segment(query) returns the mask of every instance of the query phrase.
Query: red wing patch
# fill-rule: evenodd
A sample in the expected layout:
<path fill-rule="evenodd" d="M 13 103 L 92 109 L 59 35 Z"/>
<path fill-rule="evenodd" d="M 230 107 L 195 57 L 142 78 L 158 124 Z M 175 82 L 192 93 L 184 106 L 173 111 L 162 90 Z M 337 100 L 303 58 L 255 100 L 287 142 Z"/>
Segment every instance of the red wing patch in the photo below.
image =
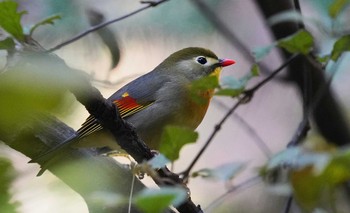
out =
<path fill-rule="evenodd" d="M 138 112 L 147 107 L 151 105 L 154 102 L 150 102 L 144 105 L 138 104 L 136 100 L 132 98 L 127 92 L 123 94 L 121 99 L 113 101 L 113 103 L 117 106 L 121 116 L 123 118 L 127 117 L 134 114 L 134 113 Z M 77 132 L 79 136 L 79 138 L 82 138 L 92 133 L 103 129 L 103 128 L 91 114 L 82 125 L 82 126 Z"/>
<path fill-rule="evenodd" d="M 146 103 L 148 104 L 142 105 L 140 104 L 126 92 L 122 95 L 122 98 L 118 100 L 113 101 L 113 102 L 118 108 L 120 114 L 122 118 L 128 117 L 129 116 L 137 112 L 138 112 L 152 104 L 152 102 Z"/>

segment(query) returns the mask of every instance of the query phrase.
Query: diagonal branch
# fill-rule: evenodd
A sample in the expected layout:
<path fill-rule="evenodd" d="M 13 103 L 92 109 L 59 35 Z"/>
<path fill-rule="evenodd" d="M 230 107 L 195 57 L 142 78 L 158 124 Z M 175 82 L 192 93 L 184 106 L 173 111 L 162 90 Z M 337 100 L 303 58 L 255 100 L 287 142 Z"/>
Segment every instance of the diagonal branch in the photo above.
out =
<path fill-rule="evenodd" d="M 109 130 L 115 138 L 119 145 L 139 163 L 149 160 L 153 157 L 153 154 L 146 144 L 139 138 L 133 127 L 121 118 L 119 112 L 114 104 L 108 100 L 104 99 L 99 91 L 91 85 L 89 81 L 80 77 L 76 78 L 83 82 L 78 84 L 85 85 L 83 91 L 79 88 L 70 88 L 71 92 L 74 94 L 78 101 L 84 105 L 90 114 L 94 116 L 104 128 Z M 173 181 L 171 182 L 166 182 L 167 185 L 183 186 L 183 183 L 179 176 L 170 172 L 165 168 L 158 171 L 159 178 L 167 178 Z M 188 197 L 186 201 L 177 208 L 181 213 L 202 212 L 202 210 L 191 201 L 191 197 Z M 71 75 L 81 75 L 76 71 L 72 71 Z M 162 182 L 155 180 L 156 183 L 162 185 Z M 63 70 L 65 65 L 63 64 Z M 68 67 L 66 69 L 70 70 Z"/>
<path fill-rule="evenodd" d="M 147 3 L 147 5 L 140 8 L 127 14 L 117 18 L 110 20 L 94 26 L 87 30 L 77 35 L 72 38 L 57 45 L 46 51 L 48 52 L 52 52 L 57 50 L 78 40 L 84 37 L 90 33 L 94 32 L 104 27 L 113 23 L 118 22 L 127 18 L 143 11 L 149 8 L 154 7 L 158 5 L 167 1 L 169 0 L 157 0 L 153 1 L 146 1 L 142 3 Z"/>
<path fill-rule="evenodd" d="M 59 80 L 63 90 L 68 88 L 75 96 L 86 108 L 100 123 L 105 129 L 109 130 L 116 139 L 116 142 L 135 159 L 139 164 L 152 158 L 153 154 L 147 146 L 137 135 L 133 127 L 121 118 L 115 105 L 108 100 L 104 99 L 99 91 L 91 85 L 86 76 L 82 71 L 70 69 L 61 58 L 46 52 L 35 46 L 36 52 L 29 52 L 30 45 L 29 44 L 25 53 L 18 52 L 13 64 L 18 63 L 20 67 L 14 67 L 13 70 L 23 70 L 20 65 L 24 64 L 32 69 L 24 70 L 28 73 L 40 70 L 47 75 L 47 81 L 52 80 L 56 77 L 53 73 L 59 73 L 63 76 L 69 76 L 70 84 L 60 79 Z M 114 170 L 109 168 L 110 164 L 113 160 L 108 158 L 94 157 L 97 154 L 88 150 L 87 152 L 74 149 L 69 149 L 49 161 L 48 169 L 61 178 L 63 176 L 74 184 L 78 185 L 77 189 L 73 188 L 85 198 L 87 204 L 96 202 L 96 199 L 91 198 L 92 194 L 106 191 L 112 194 L 120 191 L 114 191 L 115 187 L 128 187 L 123 191 L 123 195 L 130 193 L 130 184 L 126 185 L 124 181 L 118 180 L 124 178 L 132 181 L 131 172 L 123 170 L 123 173 L 114 174 Z M 60 137 L 48 141 L 43 148 L 43 145 L 39 148 L 31 143 L 24 143 L 25 138 L 18 138 L 19 151 L 22 146 L 29 147 L 31 152 L 27 155 L 33 159 L 43 150 L 52 147 L 54 147 L 63 142 L 67 139 L 67 135 L 72 136 L 71 130 L 64 138 Z M 158 176 L 155 182 L 160 186 L 166 185 L 171 186 L 179 186 L 187 189 L 178 175 L 172 173 L 165 168 L 157 171 Z M 182 213 L 198 213 L 202 212 L 201 208 L 193 203 L 189 195 L 183 203 L 177 207 L 178 211 Z M 52 128 L 49 124 L 43 127 L 40 126 L 27 124 L 29 122 L 19 122 L 19 125 L 29 125 L 29 128 L 39 132 L 40 134 L 31 136 L 30 141 L 34 141 L 43 139 L 45 143 L 47 136 L 41 134 L 44 127 L 56 129 L 56 125 L 52 122 Z M 97 205 L 92 205 L 93 212 L 108 212 L 99 201 Z M 0 126 L 0 138 L 4 134 L 9 132 L 16 134 L 19 128 L 13 128 L 4 131 Z M 103 169 L 106 169 L 106 181 L 99 176 L 101 172 L 103 178 Z M 12 134 L 6 138 L 1 140 L 8 141 L 12 141 Z M 56 137 L 55 133 L 60 134 L 59 130 L 52 132 L 52 137 Z M 136 189 L 142 188 L 143 184 L 135 184 Z M 70 169 L 66 170 L 62 171 L 62 166 Z M 38 162 L 42 165 L 47 165 L 46 162 Z M 109 164 L 102 165 L 105 161 L 109 161 Z M 87 180 L 97 182 L 89 184 Z M 90 170 L 86 170 L 91 163 Z M 172 181 L 158 181 L 168 179 Z M 5 73 L 11 73 L 10 69 Z M 91 169 L 97 167 L 97 171 Z M 90 177 L 85 178 L 88 173 Z M 113 183 L 109 188 L 107 185 Z M 62 180 L 67 181 L 64 177 Z M 101 163 L 99 159 L 103 159 Z"/>
<path fill-rule="evenodd" d="M 260 176 L 254 176 L 246 180 L 239 184 L 235 185 L 222 195 L 217 198 L 208 205 L 209 206 L 204 209 L 207 211 L 214 208 L 220 204 L 223 200 L 233 193 L 237 193 L 255 185 L 261 182 L 261 180 Z"/>
<path fill-rule="evenodd" d="M 236 35 L 235 33 L 231 31 L 223 21 L 221 21 L 216 12 L 211 9 L 203 0 L 191 0 L 191 1 L 205 17 L 208 21 L 210 21 L 213 25 L 227 40 L 235 49 L 237 49 L 244 58 L 251 63 L 255 63 L 255 60 L 250 51 Z M 267 73 L 268 69 L 264 64 L 260 65 L 261 70 L 263 73 Z"/>
<path fill-rule="evenodd" d="M 69 150 L 61 155 L 48 169 L 52 173 L 80 195 L 88 206 L 89 212 L 94 213 L 127 212 L 127 205 L 108 207 L 104 206 L 103 202 L 98 202 L 93 198 L 99 193 L 103 193 L 111 195 L 128 194 L 131 186 L 132 174 L 121 165 L 117 163 L 111 158 L 100 157 L 96 157 L 96 153 L 92 150 Z M 0 127 L 0 140 L 4 142 L 13 149 L 18 151 L 31 158 L 36 156 L 44 149 L 48 147 L 53 147 L 70 137 L 74 132 L 74 130 L 55 118 L 51 116 L 39 114 L 33 114 L 22 118 L 22 122 L 17 122 L 16 126 L 5 129 Z M 145 186 L 137 179 L 134 184 L 134 192 L 136 193 L 142 190 Z M 133 213 L 140 213 L 133 205 L 131 211 Z"/>
<path fill-rule="evenodd" d="M 194 158 L 190 164 L 186 169 L 186 170 L 181 173 L 185 182 L 189 179 L 189 175 L 194 166 L 207 148 L 213 140 L 217 133 L 218 133 L 222 126 L 226 121 L 238 107 L 242 104 L 249 102 L 253 97 L 256 91 L 257 91 L 263 86 L 269 82 L 279 73 L 285 68 L 298 58 L 299 55 L 296 54 L 292 56 L 287 60 L 279 67 L 275 70 L 268 76 L 255 86 L 243 92 L 243 96 L 238 98 L 238 100 L 226 113 L 219 123 L 215 125 L 215 127 L 213 131 L 207 140 L 204 145 Z"/>
<path fill-rule="evenodd" d="M 260 150 L 261 151 L 262 151 L 265 156 L 265 157 L 269 159 L 272 155 L 272 152 L 265 141 L 264 141 L 253 127 L 242 117 L 236 113 L 234 113 L 232 118 L 234 119 L 232 120 L 238 120 L 239 124 L 240 122 L 240 127 L 245 129 L 245 130 L 251 138 L 252 136 L 253 141 Z M 225 110 L 229 110 L 229 108 L 223 103 L 222 102 L 213 100 L 216 105 Z"/>

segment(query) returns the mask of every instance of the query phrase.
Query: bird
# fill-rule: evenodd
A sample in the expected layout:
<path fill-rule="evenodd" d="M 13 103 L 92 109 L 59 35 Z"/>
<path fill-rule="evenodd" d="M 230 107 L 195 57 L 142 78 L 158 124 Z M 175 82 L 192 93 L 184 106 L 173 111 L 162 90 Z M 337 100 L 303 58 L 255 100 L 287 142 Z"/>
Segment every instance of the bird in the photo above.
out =
<path fill-rule="evenodd" d="M 199 102 L 194 100 L 191 94 L 191 87 L 192 83 L 207 76 L 212 75 L 218 77 L 223 67 L 229 66 L 235 64 L 235 61 L 231 59 L 220 59 L 211 50 L 199 47 L 188 47 L 173 53 L 151 71 L 141 76 L 127 84 L 110 96 L 108 100 L 116 105 L 122 118 L 131 124 L 144 142 L 153 150 L 157 150 L 160 144 L 162 130 L 169 125 L 175 125 L 185 127 L 194 130 L 198 127 L 205 115 L 214 92 L 213 89 L 202 91 L 200 95 L 203 101 Z M 68 147 L 106 147 L 110 150 L 116 150 L 121 149 L 114 139 L 107 139 L 112 137 L 111 133 L 104 129 L 94 117 L 90 115 L 78 130 L 64 142 L 40 155 L 31 162 L 38 162 L 44 159 L 49 160 Z"/>

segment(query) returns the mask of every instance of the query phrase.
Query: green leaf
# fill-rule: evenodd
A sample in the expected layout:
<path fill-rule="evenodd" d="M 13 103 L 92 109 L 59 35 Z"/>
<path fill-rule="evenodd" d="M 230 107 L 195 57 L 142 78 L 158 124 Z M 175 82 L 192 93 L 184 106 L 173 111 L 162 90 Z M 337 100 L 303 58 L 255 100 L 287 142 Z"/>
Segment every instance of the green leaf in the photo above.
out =
<path fill-rule="evenodd" d="M 203 97 L 203 94 L 206 94 L 208 91 L 213 90 L 219 86 L 219 84 L 218 77 L 216 76 L 211 75 L 206 77 L 205 77 L 193 82 L 191 85 L 191 89 L 190 91 L 192 99 L 199 104 L 205 104 L 207 101 L 207 99 Z"/>
<path fill-rule="evenodd" d="M 317 56 L 317 61 L 321 63 L 327 63 L 330 59 L 331 56 L 329 55 L 326 55 L 322 56 Z"/>
<path fill-rule="evenodd" d="M 217 88 L 219 86 L 219 82 L 217 77 L 215 76 L 208 76 L 203 78 L 202 78 L 192 83 L 192 89 L 197 90 L 195 89 L 202 90 L 214 89 Z"/>
<path fill-rule="evenodd" d="M 267 166 L 267 169 L 271 169 L 276 168 L 287 165 L 289 168 L 295 170 L 309 166 L 313 166 L 315 172 L 319 173 L 320 172 L 326 167 L 329 162 L 330 158 L 326 153 L 310 152 L 306 151 L 299 147 L 291 147 L 275 155 L 269 162 Z"/>
<path fill-rule="evenodd" d="M 234 89 L 228 88 L 224 88 L 226 89 L 219 89 L 215 94 L 215 95 L 222 96 L 236 97 L 240 95 L 244 90 L 244 88 Z"/>
<path fill-rule="evenodd" d="M 177 126 L 169 125 L 170 126 L 166 126 L 163 132 L 161 137 L 161 141 L 159 151 L 167 157 L 170 161 L 174 161 L 179 158 L 179 153 L 181 149 L 185 144 L 192 143 L 196 141 L 198 137 L 198 133 L 190 129 L 181 126 Z"/>
<path fill-rule="evenodd" d="M 309 166 L 292 173 L 290 177 L 293 188 L 294 195 L 299 204 L 305 209 L 309 212 L 310 211 L 311 212 L 317 205 L 320 199 L 322 191 L 323 186 L 325 186 L 323 180 L 314 175 L 312 171 L 312 167 L 310 166 Z"/>
<path fill-rule="evenodd" d="M 332 52 L 331 53 L 331 58 L 333 61 L 337 61 L 340 56 L 341 56 L 343 52 L 350 51 L 350 35 L 346 35 L 340 38 L 334 43 Z"/>
<path fill-rule="evenodd" d="M 45 25 L 47 24 L 54 25 L 54 21 L 61 19 L 61 16 L 59 15 L 53 15 L 51 16 L 50 16 L 40 21 L 30 28 L 30 32 L 29 35 L 32 36 L 32 35 L 36 29 L 40 26 Z"/>
<path fill-rule="evenodd" d="M 332 4 L 330 6 L 328 12 L 330 16 L 330 17 L 334 19 L 335 18 L 347 7 L 350 2 L 349 0 L 334 0 Z"/>
<path fill-rule="evenodd" d="M 13 202 L 12 199 L 11 188 L 12 190 L 12 183 L 14 180 L 16 176 L 14 169 L 10 161 L 4 157 L 0 157 L 0 183 L 1 181 L 0 188 L 0 202 L 1 212 L 12 213 L 18 212 L 16 210 L 16 209 L 19 203 Z"/>
<path fill-rule="evenodd" d="M 249 80 L 254 77 L 259 75 L 259 70 L 257 65 L 255 66 L 253 66 L 250 73 L 248 73 L 239 79 L 234 78 L 236 77 L 230 76 L 226 76 L 223 78 L 222 79 L 222 83 L 221 87 L 214 95 L 229 96 L 235 97 L 241 94 L 244 90 Z"/>
<path fill-rule="evenodd" d="M 252 77 L 256 77 L 260 75 L 260 69 L 258 64 L 253 64 L 252 69 L 251 67 L 251 71 Z"/>
<path fill-rule="evenodd" d="M 335 190 L 338 186 L 349 181 L 350 179 L 350 170 L 349 166 L 350 162 L 350 152 L 348 147 L 346 150 L 342 150 L 335 152 L 322 153 L 329 157 L 329 160 L 326 165 L 322 170 L 316 169 L 316 173 L 314 166 L 305 167 L 301 170 L 293 172 L 291 180 L 293 184 L 294 191 L 297 199 L 306 209 L 313 209 L 321 203 L 325 202 L 321 197 L 326 197 L 330 199 L 327 202 L 331 203 L 335 201 L 332 198 Z"/>
<path fill-rule="evenodd" d="M 6 50 L 13 49 L 15 47 L 15 43 L 12 38 L 7 38 L 4 40 L 0 41 L 0 51 L 1 49 Z"/>
<path fill-rule="evenodd" d="M 205 168 L 195 172 L 192 175 L 192 177 L 197 177 L 199 176 L 205 178 L 213 179 L 217 180 L 226 181 L 233 179 L 245 166 L 247 164 L 243 163 L 226 163 L 228 164 L 224 164 L 216 168 L 212 169 Z"/>
<path fill-rule="evenodd" d="M 134 197 L 133 201 L 137 207 L 146 213 L 162 213 L 168 206 L 172 205 L 177 206 L 179 205 L 185 200 L 187 196 L 187 192 L 186 190 L 182 188 L 168 187 L 163 187 L 159 189 L 153 189 L 147 188 L 143 190 L 138 194 Z"/>
<path fill-rule="evenodd" d="M 0 2 L 0 27 L 1 27 L 19 41 L 24 41 L 24 35 L 22 26 L 20 22 L 21 20 L 21 16 L 26 13 L 25 11 L 19 12 L 17 12 L 17 9 L 18 5 L 16 2 L 12 1 L 2 1 L 4 2 Z"/>
<path fill-rule="evenodd" d="M 12 125 L 20 121 L 27 116 L 33 114 L 33 113 L 46 112 L 57 109 L 63 99 L 64 90 L 60 91 L 50 86 L 49 82 L 45 82 L 45 76 L 38 76 L 32 73 L 23 71 L 9 71 L 2 74 L 0 81 L 0 98 L 2 101 L 2 107 L 0 107 L 0 118 L 1 116 L 0 128 L 8 125 Z"/>
<path fill-rule="evenodd" d="M 267 170 L 275 168 L 285 164 L 286 165 L 290 165 L 290 161 L 291 162 L 295 159 L 297 159 L 300 155 L 301 157 L 301 149 L 297 147 L 293 147 L 285 150 L 276 154 L 269 160 L 266 168 Z"/>
<path fill-rule="evenodd" d="M 348 148 L 347 150 L 341 151 L 334 155 L 332 159 L 324 171 L 322 175 L 324 175 L 326 180 L 329 184 L 334 185 L 340 184 L 350 180 L 350 167 L 349 169 L 350 161 L 350 151 Z"/>
<path fill-rule="evenodd" d="M 325 201 L 330 203 L 334 202 L 333 198 L 335 190 L 339 185 L 349 181 L 350 179 L 350 170 L 349 166 L 350 160 L 350 153 L 348 148 L 345 152 L 341 151 L 337 151 L 336 153 L 330 151 L 328 152 L 317 153 L 327 156 L 328 160 L 323 162 L 324 166 L 323 164 L 320 168 L 320 160 L 316 158 L 314 163 L 294 171 L 291 174 L 291 182 L 293 186 L 294 194 L 299 203 L 308 211 L 313 209 L 325 202 L 324 197 L 329 199 Z M 315 151 L 313 155 L 317 154 Z"/>
<path fill-rule="evenodd" d="M 226 76 L 222 78 L 222 84 L 221 82 L 223 88 L 238 89 L 236 90 L 244 89 L 246 84 L 247 79 L 246 81 L 248 75 L 250 76 L 250 73 L 248 74 L 240 79 L 238 79 L 232 76 Z"/>
<path fill-rule="evenodd" d="M 276 45 L 277 44 L 272 44 L 267 46 L 254 48 L 252 51 L 252 53 L 255 59 L 255 62 L 259 62 L 260 61 L 271 52 L 271 51 Z"/>
<path fill-rule="evenodd" d="M 291 194 L 292 189 L 296 193 L 297 188 L 301 190 L 304 188 L 301 186 L 295 186 L 293 180 L 298 180 L 300 176 L 308 174 L 312 176 L 321 174 L 328 164 L 330 159 L 329 155 L 325 153 L 321 153 L 309 151 L 304 149 L 300 147 L 291 147 L 277 154 L 271 158 L 266 166 L 261 170 L 260 175 L 264 176 L 264 181 L 268 183 L 270 186 L 271 191 L 273 191 L 277 194 L 286 196 Z M 314 195 L 318 194 L 311 189 L 308 191 L 309 195 L 305 194 L 305 197 L 309 197 L 306 199 L 314 200 Z M 305 177 L 305 182 L 312 181 L 306 178 Z M 299 184 L 303 185 L 304 181 Z M 314 179 L 311 176 L 310 179 Z M 314 183 L 316 184 L 316 180 Z"/>
<path fill-rule="evenodd" d="M 16 125 L 18 122 L 22 122 L 31 115 L 38 113 L 51 113 L 64 112 L 63 108 L 64 104 L 67 104 L 67 88 L 80 88 L 82 92 L 84 85 L 77 84 L 76 78 L 79 76 L 72 74 L 66 66 L 54 57 L 51 57 L 46 54 L 19 54 L 15 59 L 19 61 L 15 65 L 7 67 L 6 71 L 1 74 L 0 81 L 0 98 L 1 102 L 0 113 L 0 128 L 8 128 L 12 125 Z"/>
<path fill-rule="evenodd" d="M 293 35 L 287 37 L 278 41 L 278 46 L 283 48 L 289 52 L 291 53 L 295 53 L 308 54 L 311 50 L 313 46 L 313 39 L 312 35 L 308 32 L 304 30 L 301 30 L 299 31 Z"/>
<path fill-rule="evenodd" d="M 350 149 L 347 148 L 336 151 L 330 145 L 320 150 L 315 147 L 316 151 L 312 151 L 309 146 L 308 149 L 301 147 L 288 148 L 287 150 L 280 153 L 275 156 L 270 160 L 268 165 L 264 169 L 265 175 L 273 172 L 275 181 L 279 176 L 276 173 L 283 170 L 287 177 L 287 182 L 291 185 L 295 197 L 299 204 L 308 212 L 310 212 L 318 206 L 325 202 L 331 203 L 334 202 L 333 197 L 334 193 L 338 186 L 349 181 L 350 179 Z"/>
<path fill-rule="evenodd" d="M 148 164 L 154 169 L 158 169 L 163 167 L 167 165 L 166 164 L 170 163 L 170 160 L 165 157 L 162 153 L 160 153 L 158 154 L 150 160 L 149 159 Z"/>

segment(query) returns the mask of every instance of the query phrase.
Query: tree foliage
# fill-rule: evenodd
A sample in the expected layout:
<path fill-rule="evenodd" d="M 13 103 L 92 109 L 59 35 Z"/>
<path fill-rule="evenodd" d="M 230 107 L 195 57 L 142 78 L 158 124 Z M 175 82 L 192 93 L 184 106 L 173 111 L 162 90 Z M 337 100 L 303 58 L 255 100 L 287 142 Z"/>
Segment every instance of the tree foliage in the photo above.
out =
<path fill-rule="evenodd" d="M 135 212 L 159 212 L 170 211 L 169 206 L 174 206 L 181 212 L 200 212 L 201 208 L 192 202 L 186 184 L 190 178 L 200 177 L 232 184 L 227 193 L 232 193 L 237 188 L 231 181 L 246 167 L 247 163 L 237 162 L 230 162 L 214 168 L 205 168 L 192 172 L 193 167 L 226 121 L 239 106 L 249 103 L 260 88 L 274 79 L 288 65 L 291 73 L 297 71 L 292 67 L 301 60 L 302 70 L 307 77 L 313 69 L 320 73 L 322 79 L 327 69 L 333 69 L 350 49 L 350 35 L 346 30 L 335 32 L 320 20 L 316 20 L 304 17 L 300 10 L 285 11 L 270 18 L 271 28 L 296 22 L 299 27 L 294 33 L 280 38 L 275 32 L 276 40 L 271 44 L 252 50 L 253 58 L 250 69 L 247 74 L 239 78 L 227 76 L 219 81 L 217 77 L 211 76 L 196 81 L 191 86 L 192 99 L 200 104 L 204 101 L 197 95 L 204 91 L 215 90 L 215 96 L 224 96 L 237 100 L 217 125 L 201 150 L 193 158 L 184 172 L 180 174 L 171 173 L 165 166 L 169 163 L 177 160 L 184 145 L 196 142 L 199 134 L 180 126 L 168 126 L 162 134 L 162 144 L 159 157 L 151 159 L 151 150 L 139 140 L 132 141 L 125 150 L 140 164 L 133 172 L 139 175 L 146 173 L 159 185 L 161 189 L 143 189 L 139 184 L 137 193 L 131 192 L 130 196 L 125 193 L 105 191 L 89 194 L 86 202 L 99 203 L 89 210 L 101 207 L 129 206 Z M 36 124 L 31 122 L 25 123 L 30 115 L 58 113 L 63 108 L 68 89 L 74 94 L 80 102 L 84 104 L 90 113 L 95 115 L 103 125 L 110 125 L 118 119 L 111 120 L 93 110 L 100 106 L 107 106 L 105 111 L 116 117 L 115 111 L 102 96 L 96 100 L 86 95 L 75 95 L 86 88 L 90 88 L 90 92 L 99 95 L 98 91 L 85 86 L 73 69 L 67 68 L 61 60 L 50 52 L 69 44 L 111 23 L 122 20 L 145 9 L 157 6 L 165 1 L 146 1 L 147 6 L 104 24 L 99 24 L 74 38 L 46 51 L 32 37 L 35 30 L 46 24 L 52 25 L 62 17 L 55 14 L 33 25 L 27 35 L 21 20 L 26 11 L 18 11 L 18 3 L 11 1 L 0 2 L 0 27 L 5 32 L 0 41 L 0 50 L 7 50 L 7 64 L 0 74 L 0 97 L 2 104 L 0 111 L 0 132 L 4 134 L 19 123 L 31 126 Z M 312 114 L 321 106 L 325 93 L 331 91 L 332 76 L 322 81 L 310 99 L 305 92 L 302 104 L 304 108 L 303 120 L 298 130 L 286 149 L 272 156 L 269 160 L 261 163 L 260 173 L 256 172 L 278 195 L 293 196 L 301 208 L 307 212 L 325 211 L 338 212 L 336 191 L 350 181 L 350 149 L 339 146 L 344 142 L 332 141 L 320 127 L 320 134 L 324 136 L 326 142 L 318 142 L 313 144 L 315 140 L 307 135 L 309 119 L 314 119 L 319 128 L 317 114 Z M 15 212 L 17 203 L 11 203 L 10 185 L 15 176 L 9 160 L 0 158 L 0 177 L 2 181 L 0 205 L 7 212 Z M 318 30 L 326 32 L 327 36 L 334 37 L 332 49 L 325 53 L 319 54 L 314 32 L 303 26 L 306 21 Z M 261 62 L 276 48 L 283 51 L 285 58 L 280 67 L 267 73 Z M 350 1 L 336 0 L 326 6 L 330 20 L 335 23 L 348 7 Z M 212 16 L 212 21 L 219 25 L 218 30 L 235 40 L 216 16 Z M 295 80 L 300 86 L 303 93 L 312 80 L 305 78 Z M 120 54 L 118 44 L 114 44 L 117 49 L 112 55 L 118 54 L 118 59 L 113 61 L 113 66 L 118 65 Z M 210 9 L 195 1 L 210 18 Z M 250 82 L 257 77 L 264 78 L 252 87 Z M 127 134 L 132 135 L 132 128 L 126 130 Z M 121 134 L 112 132 L 116 138 Z M 144 153 L 138 153 L 143 147 Z M 45 162 L 39 162 L 43 167 Z M 148 163 L 141 163 L 149 159 Z M 105 41 L 111 39 L 110 35 Z M 325 5 L 319 2 L 319 6 Z"/>

